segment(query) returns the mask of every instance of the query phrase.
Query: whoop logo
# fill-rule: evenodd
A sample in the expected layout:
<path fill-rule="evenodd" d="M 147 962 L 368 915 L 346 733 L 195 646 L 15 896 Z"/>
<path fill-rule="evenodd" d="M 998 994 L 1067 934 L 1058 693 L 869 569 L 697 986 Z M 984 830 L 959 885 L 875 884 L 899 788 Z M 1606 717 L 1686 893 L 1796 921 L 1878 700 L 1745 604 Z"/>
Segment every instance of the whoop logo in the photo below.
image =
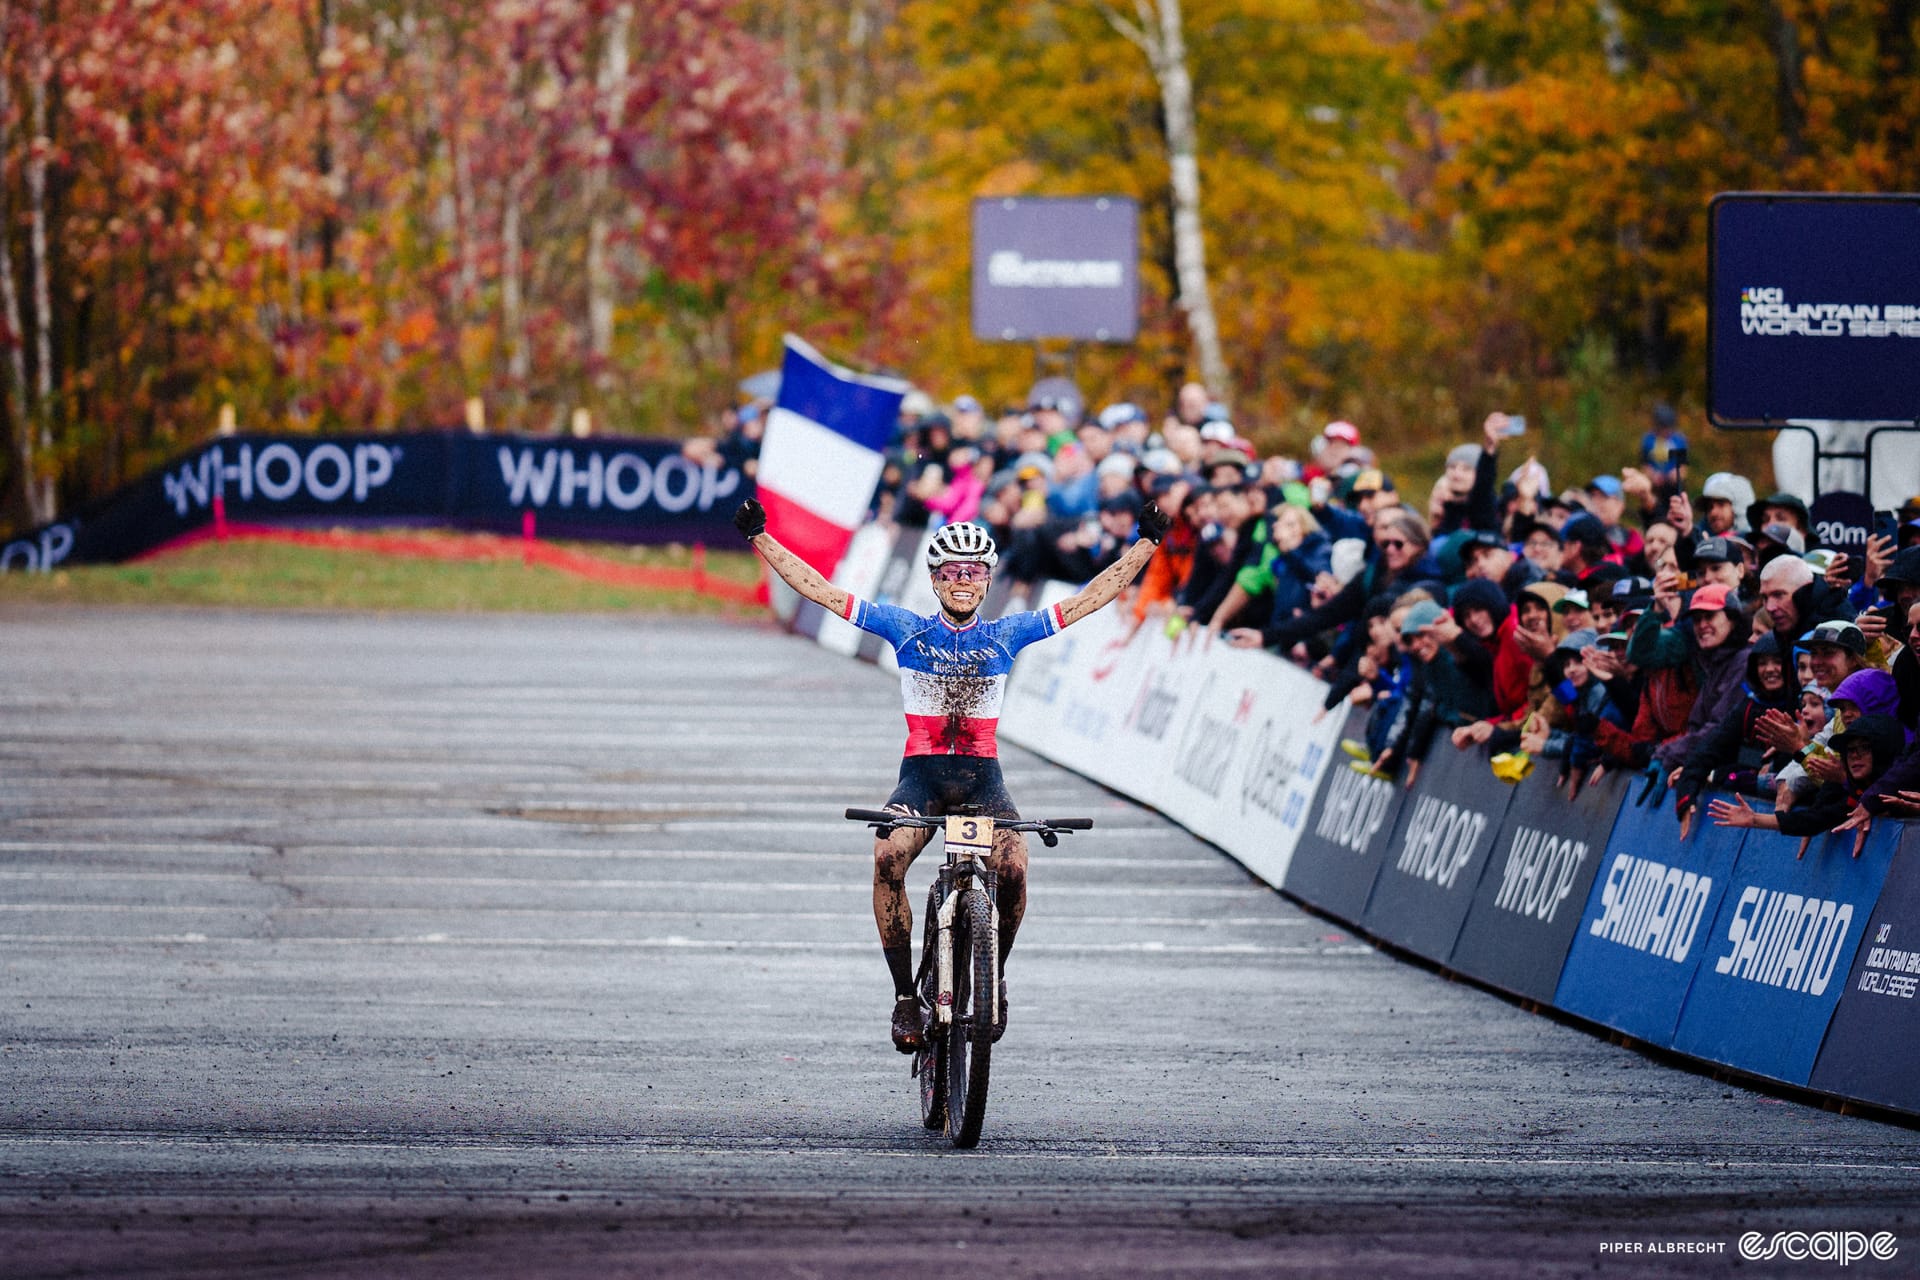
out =
<path fill-rule="evenodd" d="M 1825 1261 L 1845 1265 L 1869 1259 L 1884 1261 L 1892 1260 L 1898 1253 L 1897 1239 L 1893 1233 L 1881 1232 L 1870 1236 L 1860 1231 L 1826 1231 L 1822 1232 L 1779 1232 L 1769 1236 L 1759 1232 L 1744 1233 L 1739 1240 L 1740 1257 L 1749 1260 L 1768 1260 L 1783 1258 L 1794 1261 Z"/>

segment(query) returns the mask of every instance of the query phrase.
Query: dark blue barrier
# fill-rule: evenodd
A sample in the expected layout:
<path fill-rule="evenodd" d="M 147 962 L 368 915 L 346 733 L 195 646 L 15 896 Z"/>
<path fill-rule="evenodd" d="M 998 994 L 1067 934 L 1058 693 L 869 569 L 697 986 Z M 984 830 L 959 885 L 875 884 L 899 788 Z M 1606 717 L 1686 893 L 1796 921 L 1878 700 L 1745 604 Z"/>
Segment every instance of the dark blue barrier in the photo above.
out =
<path fill-rule="evenodd" d="M 1354 772 L 1345 753 L 1338 753 L 1327 766 L 1281 888 L 1348 923 L 1362 918 L 1407 793 L 1398 782 L 1376 779 Z M 1363 740 L 1366 718 L 1364 710 L 1350 711 L 1344 736 L 1349 740 Z"/>
<path fill-rule="evenodd" d="M 1671 808 L 1627 804 L 1616 820 L 1560 979 L 1554 1002 L 1559 1008 L 1664 1047 L 1669 1045 L 1746 833 L 1744 829 L 1716 827 L 1700 818 L 1684 844 Z"/>
<path fill-rule="evenodd" d="M 460 433 L 414 433 L 376 436 L 228 436 L 142 477 L 76 515 L 0 545 L 0 570 L 47 570 L 59 564 L 113 563 L 145 553 L 211 523 L 216 500 L 235 521 L 304 520 L 431 523 L 518 533 L 524 512 L 535 512 L 542 535 L 629 542 L 729 542 L 735 537 L 729 513 L 752 488 L 737 468 L 700 466 L 681 456 L 678 442 L 634 439 L 563 440 Z"/>
<path fill-rule="evenodd" d="M 1493 776 L 1486 751 L 1458 750 L 1440 738 L 1421 767 L 1415 788 L 1404 800 L 1362 920 L 1368 932 L 1437 962 L 1444 962 L 1453 949 L 1510 804 L 1514 787 Z"/>
<path fill-rule="evenodd" d="M 1626 778 L 1609 772 L 1597 786 L 1582 789 L 1571 802 L 1550 767 L 1542 767 L 1517 785 L 1459 937 L 1446 962 L 1451 969 L 1523 997 L 1551 1002 L 1627 787 Z"/>
<path fill-rule="evenodd" d="M 1852 857 L 1852 833 L 1814 838 L 1804 858 L 1795 859 L 1801 840 L 1762 830 L 1748 832 L 1706 944 L 1672 1044 L 1679 1051 L 1794 1084 L 1806 1084 L 1901 836 L 1895 823 L 1878 823 L 1859 859 Z"/>
<path fill-rule="evenodd" d="M 1875 839 L 1885 830 L 1896 832 L 1900 842 L 1872 913 L 1865 926 L 1809 1082 L 1814 1089 L 1920 1114 L 1920 825 L 1882 822 L 1875 823 Z"/>

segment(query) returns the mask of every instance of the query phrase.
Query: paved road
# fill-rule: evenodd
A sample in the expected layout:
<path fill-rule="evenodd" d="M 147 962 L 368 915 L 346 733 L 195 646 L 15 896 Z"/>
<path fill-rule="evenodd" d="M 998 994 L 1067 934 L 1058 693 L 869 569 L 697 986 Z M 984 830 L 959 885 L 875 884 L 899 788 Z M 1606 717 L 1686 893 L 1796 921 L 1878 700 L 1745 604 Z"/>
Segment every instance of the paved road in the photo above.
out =
<path fill-rule="evenodd" d="M 1007 758 L 1010 786 L 1028 812 L 1094 815 L 1099 830 L 1035 855 L 1030 919 L 1010 971 L 1013 1023 L 997 1054 L 987 1134 L 977 1153 L 946 1152 L 919 1129 L 904 1062 L 885 1045 L 888 993 L 869 918 L 865 834 L 834 815 L 885 797 L 902 735 L 891 680 L 761 626 L 647 619 L 446 619 L 50 610 L 0 604 L 0 1274 L 888 1276 L 939 1257 L 1009 1275 L 1702 1274 L 1731 1268 L 1740 1231 L 1847 1227 L 1905 1235 L 1902 1260 L 1846 1272 L 1887 1275 L 1920 1257 L 1920 1133 L 1768 1098 L 1663 1065 L 1379 954 L 1265 889 L 1216 852 L 1153 815 L 1020 751 Z M 1604 1246 L 1675 1240 L 1719 1245 L 1718 1255 L 1621 1255 Z"/>

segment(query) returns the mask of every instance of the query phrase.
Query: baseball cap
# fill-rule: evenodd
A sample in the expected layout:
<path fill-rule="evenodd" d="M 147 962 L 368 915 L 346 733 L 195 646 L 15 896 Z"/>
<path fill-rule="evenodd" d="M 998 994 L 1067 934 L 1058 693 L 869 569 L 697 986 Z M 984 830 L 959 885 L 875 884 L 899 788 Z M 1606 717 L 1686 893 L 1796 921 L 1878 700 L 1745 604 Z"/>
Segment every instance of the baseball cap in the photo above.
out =
<path fill-rule="evenodd" d="M 1710 583 L 1695 590 L 1688 605 L 1688 613 L 1701 612 L 1735 611 L 1741 606 L 1738 596 L 1722 583 Z"/>
<path fill-rule="evenodd" d="M 1561 538 L 1562 542 L 1580 541 L 1586 543 L 1600 543 L 1606 540 L 1605 525 L 1598 517 L 1586 512 L 1581 512 L 1568 518 L 1561 528 Z"/>
<path fill-rule="evenodd" d="M 1392 483 L 1378 468 L 1365 468 L 1355 473 L 1345 481 L 1341 491 L 1343 498 L 1355 498 L 1364 494 L 1393 489 Z"/>
<path fill-rule="evenodd" d="M 1805 541 L 1801 534 L 1790 525 L 1783 523 L 1773 523 L 1765 526 L 1758 531 L 1757 537 L 1764 537 L 1782 546 L 1795 555 L 1803 554 L 1805 550 Z"/>
<path fill-rule="evenodd" d="M 1105 406 L 1100 412 L 1097 419 L 1099 425 L 1110 430 L 1133 422 L 1146 420 L 1146 415 L 1138 406 L 1130 402 L 1121 402 Z"/>
<path fill-rule="evenodd" d="M 1751 546 L 1742 539 L 1724 536 L 1701 539 L 1696 545 L 1694 554 L 1696 562 L 1732 562 L 1744 560 L 1746 553 L 1752 550 Z"/>
<path fill-rule="evenodd" d="M 1796 643 L 1803 648 L 1818 644 L 1836 647 L 1856 656 L 1865 654 L 1867 647 L 1866 637 L 1860 628 L 1852 622 L 1844 620 L 1830 620 L 1819 624 L 1801 636 Z"/>
<path fill-rule="evenodd" d="M 1610 596 L 1612 605 L 1617 611 L 1643 611 L 1652 601 L 1653 583 L 1646 578 L 1629 576 L 1616 580 L 1612 585 Z"/>
<path fill-rule="evenodd" d="M 1590 609 L 1590 599 L 1583 589 L 1575 588 L 1567 591 L 1551 607 L 1556 612 L 1565 612 L 1571 609 Z"/>
<path fill-rule="evenodd" d="M 1415 603 L 1404 618 L 1401 627 L 1401 635 L 1405 637 L 1418 633 L 1439 620 L 1445 612 L 1438 604 L 1430 600 Z"/>
<path fill-rule="evenodd" d="M 1499 534 L 1488 530 L 1477 530 L 1471 532 L 1462 542 L 1459 549 L 1463 561 L 1470 561 L 1479 549 L 1506 549 L 1510 546 Z"/>
<path fill-rule="evenodd" d="M 1328 424 L 1323 428 L 1322 435 L 1328 439 L 1341 441 L 1350 445 L 1359 445 L 1361 436 L 1358 428 L 1350 422 L 1339 420 Z"/>
<path fill-rule="evenodd" d="M 1134 475 L 1137 465 L 1135 459 L 1129 454 L 1116 452 L 1109 455 L 1100 462 L 1096 468 L 1096 475 L 1116 475 L 1130 478 Z"/>
<path fill-rule="evenodd" d="M 1708 476 L 1701 489 L 1702 501 L 1721 500 L 1741 505 L 1752 501 L 1751 484 L 1742 477 L 1726 472 L 1717 472 Z"/>
<path fill-rule="evenodd" d="M 956 413 L 976 413 L 983 412 L 982 404 L 970 394 L 962 394 L 954 399 L 951 406 Z"/>
<path fill-rule="evenodd" d="M 1598 637 L 1597 644 L 1603 647 L 1624 649 L 1630 641 L 1629 633 L 1622 631 L 1612 631 Z"/>
<path fill-rule="evenodd" d="M 1610 497 L 1617 498 L 1623 495 L 1623 486 L 1619 478 L 1611 475 L 1601 475 L 1594 478 L 1590 481 L 1587 487 L 1590 491 L 1595 491 L 1605 494 Z"/>
<path fill-rule="evenodd" d="M 1199 429 L 1202 440 L 1212 443 L 1229 444 L 1237 438 L 1237 434 L 1232 424 L 1224 420 L 1209 421 Z"/>
<path fill-rule="evenodd" d="M 1898 552 L 1880 578 L 1882 584 L 1899 583 L 1911 585 L 1920 585 L 1920 545 L 1906 547 Z"/>

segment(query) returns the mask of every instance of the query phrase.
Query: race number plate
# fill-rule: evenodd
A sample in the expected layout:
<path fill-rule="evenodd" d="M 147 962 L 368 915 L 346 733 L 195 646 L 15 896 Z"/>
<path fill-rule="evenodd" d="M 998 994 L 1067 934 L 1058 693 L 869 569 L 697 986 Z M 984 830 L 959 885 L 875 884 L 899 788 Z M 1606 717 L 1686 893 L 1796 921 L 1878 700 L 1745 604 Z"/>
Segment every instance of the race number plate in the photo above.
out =
<path fill-rule="evenodd" d="M 948 816 L 946 820 L 945 843 L 948 853 L 957 858 L 971 854 L 985 861 L 991 854 L 995 824 L 993 818 L 978 816 Z"/>

